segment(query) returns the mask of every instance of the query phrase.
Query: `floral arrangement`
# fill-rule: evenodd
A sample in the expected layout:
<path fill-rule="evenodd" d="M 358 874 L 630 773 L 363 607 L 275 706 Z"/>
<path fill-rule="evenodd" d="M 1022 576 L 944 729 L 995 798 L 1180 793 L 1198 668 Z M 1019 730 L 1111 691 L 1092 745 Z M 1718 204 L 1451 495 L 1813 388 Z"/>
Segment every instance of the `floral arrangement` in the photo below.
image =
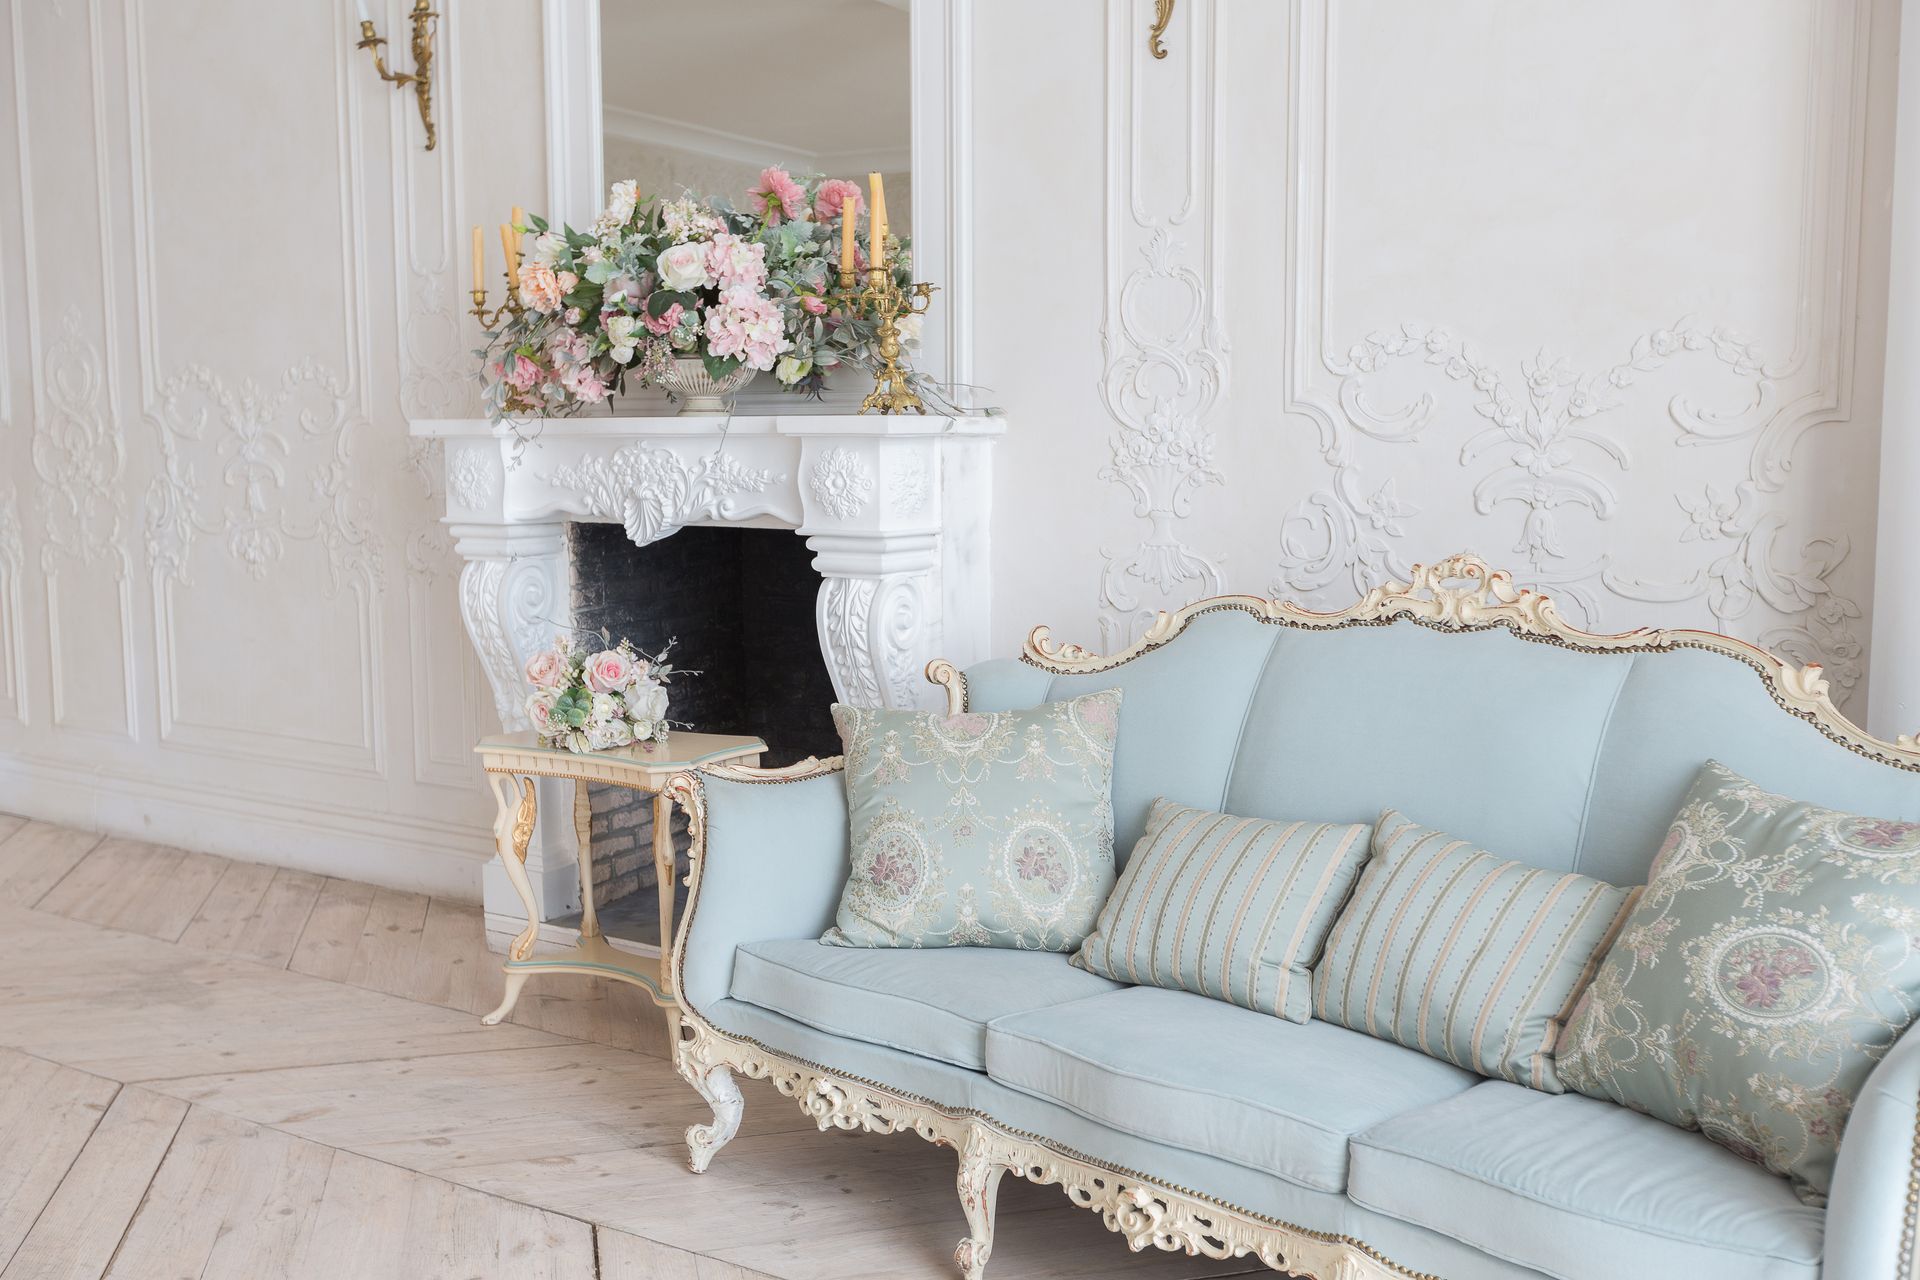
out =
<path fill-rule="evenodd" d="M 698 358 L 716 383 L 744 367 L 773 373 L 784 388 L 817 396 L 829 371 L 844 364 L 871 370 L 877 362 L 874 320 L 835 295 L 843 221 L 854 218 L 853 269 L 866 272 L 871 248 L 859 223 L 863 201 L 857 185 L 844 179 L 795 178 L 782 168 L 767 168 L 740 207 L 686 192 L 670 202 L 642 197 L 633 180 L 613 184 L 607 207 L 586 231 L 555 229 L 534 215 L 513 231 L 534 236 L 516 275 L 522 311 L 490 334 L 483 356 L 484 403 L 492 421 L 519 415 L 564 416 L 624 388 L 665 385 L 674 358 Z M 885 260 L 901 286 L 912 284 L 906 240 L 888 235 Z M 918 336 L 918 317 L 898 327 L 903 342 L 912 347 Z"/>
<path fill-rule="evenodd" d="M 675 670 L 666 660 L 674 642 L 670 641 L 656 656 L 643 653 L 626 640 L 614 645 L 606 631 L 599 633 L 601 648 L 592 652 L 562 634 L 553 647 L 528 659 L 524 675 L 533 687 L 524 707 L 542 745 L 580 752 L 611 749 L 638 743 L 665 742 L 669 733 L 667 685 Z"/>

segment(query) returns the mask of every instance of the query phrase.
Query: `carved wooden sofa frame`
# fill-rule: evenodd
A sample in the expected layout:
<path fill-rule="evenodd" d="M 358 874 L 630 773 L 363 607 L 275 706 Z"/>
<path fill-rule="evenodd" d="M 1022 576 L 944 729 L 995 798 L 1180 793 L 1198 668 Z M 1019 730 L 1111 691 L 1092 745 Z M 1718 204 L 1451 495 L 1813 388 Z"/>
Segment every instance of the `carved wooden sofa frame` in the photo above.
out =
<path fill-rule="evenodd" d="M 979 1280 L 991 1251 L 998 1184 L 1009 1171 L 1036 1184 L 1058 1184 L 1075 1204 L 1094 1211 L 1136 1251 L 1150 1247 L 1219 1259 L 1253 1256 L 1272 1269 L 1322 1280 L 1442 1280 L 1401 1266 L 1364 1241 L 1274 1219 L 1079 1153 L 1038 1134 L 1017 1130 L 982 1112 L 951 1107 L 783 1053 L 712 1026 L 684 996 L 679 976 L 691 924 L 698 911 L 706 832 L 704 795 L 699 774 L 680 774 L 668 786 L 689 817 L 691 845 L 690 899 L 669 957 L 668 980 L 682 1010 L 675 1067 L 713 1108 L 714 1121 L 687 1129 L 689 1168 L 699 1174 L 738 1130 L 744 1102 L 733 1076 L 770 1080 L 826 1130 L 909 1133 L 958 1152 L 957 1191 L 969 1230 L 954 1251 L 962 1275 Z M 1515 586 L 1511 574 L 1464 554 L 1413 568 L 1410 581 L 1377 586 L 1348 609 L 1322 614 L 1281 600 L 1241 595 L 1213 597 L 1160 615 L 1136 643 L 1113 656 L 1054 642 L 1046 625 L 1032 629 L 1022 659 L 1053 674 L 1097 672 L 1123 665 L 1171 641 L 1196 617 L 1217 610 L 1240 610 L 1270 624 L 1321 630 L 1409 621 L 1447 632 L 1504 628 L 1527 640 L 1593 652 L 1705 649 L 1751 666 L 1775 702 L 1853 752 L 1920 773 L 1920 741 L 1908 734 L 1890 742 L 1874 738 L 1847 719 L 1834 703 L 1819 664 L 1796 665 L 1750 643 L 1702 630 L 1644 628 L 1613 634 L 1590 633 L 1566 623 L 1548 595 Z M 707 771 L 732 780 L 776 785 L 843 770 L 838 756 L 771 770 L 719 766 Z M 1902 1246 L 1902 1276 L 1913 1266 L 1915 1205 L 1920 1205 L 1920 1122 L 1917 1118 L 1907 1190 L 1909 1228 Z M 927 678 L 946 689 L 950 714 L 966 709 L 965 676 L 950 663 L 935 659 L 927 667 Z"/>

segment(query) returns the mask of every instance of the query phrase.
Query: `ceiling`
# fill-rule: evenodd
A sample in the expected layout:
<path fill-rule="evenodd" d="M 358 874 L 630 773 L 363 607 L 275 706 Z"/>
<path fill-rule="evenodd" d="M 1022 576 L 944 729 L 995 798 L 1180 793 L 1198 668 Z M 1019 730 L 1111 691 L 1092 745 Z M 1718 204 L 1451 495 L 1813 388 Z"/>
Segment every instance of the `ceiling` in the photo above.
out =
<path fill-rule="evenodd" d="M 909 20 L 904 3 L 883 0 L 603 0 L 601 11 L 603 95 L 608 133 L 750 163 L 776 158 L 830 160 L 836 168 L 904 168 L 910 140 Z"/>

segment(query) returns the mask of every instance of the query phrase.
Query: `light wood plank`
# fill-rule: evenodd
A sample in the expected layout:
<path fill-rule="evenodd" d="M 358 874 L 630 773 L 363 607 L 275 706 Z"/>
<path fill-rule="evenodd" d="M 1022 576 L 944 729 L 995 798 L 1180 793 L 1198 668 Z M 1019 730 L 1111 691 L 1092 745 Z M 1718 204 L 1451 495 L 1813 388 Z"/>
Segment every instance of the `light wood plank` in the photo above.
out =
<path fill-rule="evenodd" d="M 29 906 L 37 903 L 104 839 L 101 835 L 43 822 L 29 821 L 0 844 L 0 899 Z"/>
<path fill-rule="evenodd" d="M 414 1280 L 421 1277 L 527 1277 L 531 1280 L 594 1280 L 592 1230 L 587 1224 L 342 1152 L 336 1155 L 319 1216 L 300 1261 L 289 1274 L 296 1280 Z"/>
<path fill-rule="evenodd" d="M 0 844 L 9 838 L 19 829 L 27 824 L 27 819 L 19 815 L 0 813 Z"/>
<path fill-rule="evenodd" d="M 319 1208 L 335 1153 L 323 1147 L 209 1111 L 189 1110 L 106 1274 L 109 1280 L 147 1280 L 175 1276 L 212 1280 L 247 1280 L 291 1274 Z"/>
<path fill-rule="evenodd" d="M 275 874 L 275 869 L 262 864 L 232 861 L 226 865 L 221 876 L 179 938 L 182 945 L 215 952 L 232 953 L 242 932 L 257 913 Z"/>
<path fill-rule="evenodd" d="M 141 933 L 167 941 L 178 940 L 226 870 L 228 859 L 115 837 L 103 840 L 36 904 L 39 909 L 84 922 Z"/>
<path fill-rule="evenodd" d="M 358 947 L 375 892 L 372 886 L 328 878 L 322 887 L 289 963 L 289 968 L 296 972 L 337 982 L 344 981 Z"/>
<path fill-rule="evenodd" d="M 0 1041 L 123 1082 L 330 1063 L 346 1063 L 565 1043 L 545 1033 L 519 1026 L 484 1027 L 469 1015 L 278 970 L 239 959 L 189 950 L 133 934 L 103 930 L 39 912 L 0 908 Z"/>
<path fill-rule="evenodd" d="M 0 1280 L 95 1280 L 104 1273 L 189 1108 L 182 1101 L 135 1087 L 122 1088 L 10 1263 L 0 1270 Z"/>
<path fill-rule="evenodd" d="M 0 1266 L 12 1258 L 94 1132 L 119 1087 L 113 1081 L 10 1050 L 0 1049 L 0 1079 L 7 1081 L 0 1093 Z"/>
<path fill-rule="evenodd" d="M 395 994 L 404 994 L 413 987 L 414 968 L 430 900 L 424 895 L 376 888 L 357 946 L 346 971 L 345 982 Z"/>
<path fill-rule="evenodd" d="M 326 881 L 324 876 L 288 868 L 278 868 L 259 903 L 240 930 L 232 949 L 234 955 L 283 968 L 290 962 Z"/>
<path fill-rule="evenodd" d="M 540 1186 L 542 1169 L 569 1165 L 596 1154 L 637 1161 L 646 1148 L 660 1148 L 643 1162 L 697 1184 L 684 1170 L 684 1130 L 711 1117 L 704 1103 L 665 1063 L 603 1046 L 559 1044 L 448 1056 L 433 1062 L 394 1060 L 181 1078 L 154 1085 L 188 1101 L 265 1123 L 297 1135 L 416 1170 L 465 1181 L 461 1171 L 472 1166 L 517 1166 L 530 1187 Z M 743 1138 L 814 1130 L 813 1122 L 794 1104 L 765 1091 L 774 1105 L 748 1106 L 742 1128 Z M 573 1211 L 563 1199 L 514 1194 L 502 1184 L 492 1186 L 502 1194 L 565 1212 Z"/>
<path fill-rule="evenodd" d="M 669 1246 L 635 1235 L 600 1226 L 596 1231 L 600 1280 L 771 1280 L 766 1274 Z"/>

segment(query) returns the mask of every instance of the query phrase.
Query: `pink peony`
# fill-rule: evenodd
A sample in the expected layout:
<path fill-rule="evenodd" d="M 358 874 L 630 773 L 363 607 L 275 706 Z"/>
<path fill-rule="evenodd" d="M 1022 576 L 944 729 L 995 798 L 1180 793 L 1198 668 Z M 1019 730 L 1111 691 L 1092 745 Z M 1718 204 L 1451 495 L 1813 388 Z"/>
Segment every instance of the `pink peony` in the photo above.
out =
<path fill-rule="evenodd" d="M 682 304 L 675 302 L 659 317 L 643 313 L 641 320 L 648 331 L 657 336 L 664 336 L 670 333 L 680 321 L 684 311 Z"/>
<path fill-rule="evenodd" d="M 711 353 L 722 357 L 737 356 L 749 367 L 762 371 L 772 370 L 779 354 L 793 346 L 784 334 L 780 309 L 771 299 L 744 288 L 735 288 L 722 293 L 719 303 L 706 311 L 706 329 Z"/>
<path fill-rule="evenodd" d="M 524 391 L 532 388 L 539 382 L 541 373 L 540 367 L 528 357 L 516 353 L 512 357 L 512 367 L 505 372 L 505 379 L 512 386 L 518 390 Z"/>
<path fill-rule="evenodd" d="M 857 185 L 851 181 L 840 179 L 829 179 L 821 184 L 816 196 L 814 208 L 816 219 L 823 222 L 842 216 L 857 217 L 863 205 L 863 198 Z"/>
<path fill-rule="evenodd" d="M 538 688 L 553 688 L 563 684 L 567 670 L 567 661 L 555 650 L 549 650 L 536 654 L 527 660 L 524 672 L 529 683 Z"/>
<path fill-rule="evenodd" d="M 748 242 L 738 235 L 723 232 L 715 236 L 708 247 L 706 267 L 716 286 L 723 291 L 743 287 L 757 292 L 766 281 L 765 244 Z"/>
<path fill-rule="evenodd" d="M 543 263 L 530 262 L 522 266 L 520 274 L 520 286 L 521 300 L 525 306 L 541 314 L 551 314 L 559 308 L 563 294 L 559 279 L 551 268 Z"/>
<path fill-rule="evenodd" d="M 799 218 L 806 207 L 805 191 L 786 170 L 774 167 L 762 170 L 759 183 L 749 190 L 749 195 L 764 208 L 767 222 L 776 226 L 784 218 Z"/>

